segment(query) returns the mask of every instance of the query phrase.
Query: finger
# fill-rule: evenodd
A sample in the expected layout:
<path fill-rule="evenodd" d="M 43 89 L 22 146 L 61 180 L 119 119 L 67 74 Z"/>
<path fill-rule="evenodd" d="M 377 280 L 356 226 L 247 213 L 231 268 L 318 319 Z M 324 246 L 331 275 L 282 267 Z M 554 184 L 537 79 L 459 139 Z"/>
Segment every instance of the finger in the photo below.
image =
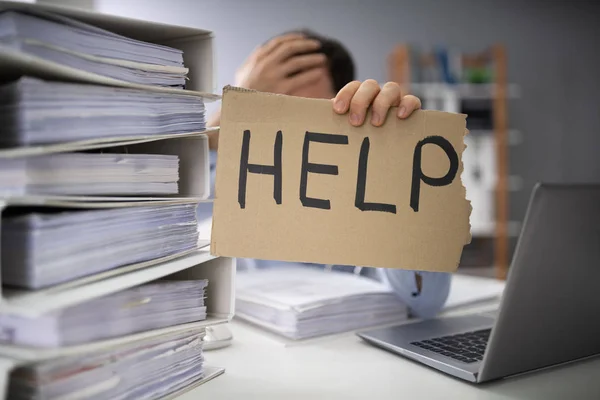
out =
<path fill-rule="evenodd" d="M 280 76 L 287 77 L 295 73 L 322 66 L 326 63 L 327 59 L 324 54 L 319 53 L 315 54 L 304 55 L 293 57 L 289 59 L 283 64 L 281 69 L 279 72 Z"/>
<path fill-rule="evenodd" d="M 399 107 L 397 116 L 402 119 L 409 117 L 412 113 L 414 111 L 421 108 L 421 101 L 418 97 L 411 95 L 407 95 L 402 98 Z"/>
<path fill-rule="evenodd" d="M 339 114 L 345 114 L 348 110 L 352 99 L 355 94 L 361 85 L 361 81 L 352 81 L 345 85 L 337 94 L 333 100 L 334 111 Z"/>
<path fill-rule="evenodd" d="M 399 85 L 392 82 L 388 82 L 383 87 L 373 102 L 372 109 L 371 124 L 375 126 L 381 126 L 385 121 L 389 108 L 393 106 L 398 106 L 402 100 L 401 89 Z"/>
<path fill-rule="evenodd" d="M 283 35 L 274 38 L 270 40 L 260 48 L 260 56 L 266 56 L 268 55 L 282 44 L 291 41 L 304 39 L 304 35 L 300 33 L 291 33 Z"/>
<path fill-rule="evenodd" d="M 354 126 L 361 126 L 364 122 L 365 116 L 368 108 L 381 90 L 379 85 L 375 80 L 369 79 L 362 83 L 352 98 L 350 105 L 350 123 Z"/>
<path fill-rule="evenodd" d="M 323 76 L 327 74 L 327 70 L 324 68 L 314 68 L 309 70 L 301 72 L 294 76 L 285 80 L 283 84 L 284 93 L 289 93 L 300 88 L 304 86 L 309 85 L 323 78 Z"/>
<path fill-rule="evenodd" d="M 293 40 L 282 43 L 268 55 L 264 58 L 270 62 L 277 63 L 282 63 L 295 56 L 316 51 L 321 47 L 321 43 L 319 41 L 310 39 L 296 39 L 298 40 Z"/>

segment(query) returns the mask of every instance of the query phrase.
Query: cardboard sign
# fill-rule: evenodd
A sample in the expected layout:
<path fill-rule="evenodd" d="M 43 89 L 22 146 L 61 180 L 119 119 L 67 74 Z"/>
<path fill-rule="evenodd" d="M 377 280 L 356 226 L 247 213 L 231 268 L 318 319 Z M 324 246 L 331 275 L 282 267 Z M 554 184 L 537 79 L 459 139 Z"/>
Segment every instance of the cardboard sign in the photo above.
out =
<path fill-rule="evenodd" d="M 461 159 L 466 131 L 466 116 L 435 111 L 418 111 L 405 120 L 398 120 L 393 108 L 383 127 L 374 127 L 367 122 L 361 127 L 351 127 L 347 116 L 334 114 L 331 101 L 269 94 L 227 87 L 224 91 L 219 142 L 211 250 L 214 255 L 261 259 L 451 272 L 456 270 L 464 245 L 470 242 L 470 204 L 460 178 L 463 169 Z"/>

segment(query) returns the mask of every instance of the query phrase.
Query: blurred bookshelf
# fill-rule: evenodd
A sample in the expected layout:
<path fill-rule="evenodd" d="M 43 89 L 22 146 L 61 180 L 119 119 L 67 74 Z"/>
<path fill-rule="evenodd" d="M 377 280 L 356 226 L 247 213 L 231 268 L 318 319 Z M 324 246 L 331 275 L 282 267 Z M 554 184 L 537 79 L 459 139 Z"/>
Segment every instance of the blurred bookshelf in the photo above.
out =
<path fill-rule="evenodd" d="M 468 148 L 463 154 L 464 171 L 461 178 L 467 190 L 467 197 L 472 203 L 471 225 L 472 243 L 465 247 L 459 268 L 471 270 L 478 268 L 493 268 L 493 275 L 500 279 L 506 279 L 511 255 L 511 240 L 518 237 L 521 227 L 520 221 L 509 221 L 509 202 L 510 192 L 521 190 L 523 185 L 521 176 L 509 172 L 509 154 L 511 146 L 518 146 L 523 140 L 522 132 L 509 126 L 507 101 L 521 97 L 518 85 L 507 83 L 507 54 L 504 45 L 497 44 L 477 52 L 467 53 L 456 49 L 441 47 L 423 49 L 407 44 L 398 44 L 388 57 L 389 80 L 399 83 L 405 93 L 414 94 L 420 98 L 425 109 L 432 109 L 468 114 L 467 125 L 470 133 L 464 138 Z"/>

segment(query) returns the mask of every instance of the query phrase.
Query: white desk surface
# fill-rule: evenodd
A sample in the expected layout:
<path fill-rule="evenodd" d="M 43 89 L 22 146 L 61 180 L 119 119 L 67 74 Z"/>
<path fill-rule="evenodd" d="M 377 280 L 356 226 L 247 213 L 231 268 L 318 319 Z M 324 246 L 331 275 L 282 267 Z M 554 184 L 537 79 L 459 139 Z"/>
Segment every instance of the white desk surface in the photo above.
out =
<path fill-rule="evenodd" d="M 409 360 L 367 344 L 353 334 L 329 337 L 290 345 L 283 340 L 242 322 L 234 321 L 231 326 L 235 342 L 229 347 L 206 352 L 206 364 L 226 367 L 225 374 L 181 396 L 180 400 L 255 399 L 265 400 L 286 399 L 364 399 L 373 400 L 396 399 L 515 399 L 524 400 L 535 399 L 586 400 L 600 399 L 600 357 L 481 385 L 476 385 L 461 381 Z"/>

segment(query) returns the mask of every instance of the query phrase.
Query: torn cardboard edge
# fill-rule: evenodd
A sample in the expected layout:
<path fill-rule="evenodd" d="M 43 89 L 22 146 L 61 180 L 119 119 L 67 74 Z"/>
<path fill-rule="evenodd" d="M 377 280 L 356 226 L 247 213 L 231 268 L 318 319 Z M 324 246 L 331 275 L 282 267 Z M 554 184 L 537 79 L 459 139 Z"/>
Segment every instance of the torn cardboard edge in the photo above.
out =
<path fill-rule="evenodd" d="M 469 217 L 472 209 L 461 176 L 464 170 L 461 158 L 465 149 L 466 115 L 426 110 L 415 111 L 409 118 L 402 120 L 389 116 L 382 127 L 374 127 L 367 123 L 360 127 L 350 126 L 346 116 L 334 114 L 330 100 L 302 98 L 226 86 L 223 94 L 211 252 L 216 255 L 284 261 L 366 266 L 447 272 L 456 271 L 464 245 L 471 242 Z M 381 197 L 389 201 L 373 202 Z"/>

